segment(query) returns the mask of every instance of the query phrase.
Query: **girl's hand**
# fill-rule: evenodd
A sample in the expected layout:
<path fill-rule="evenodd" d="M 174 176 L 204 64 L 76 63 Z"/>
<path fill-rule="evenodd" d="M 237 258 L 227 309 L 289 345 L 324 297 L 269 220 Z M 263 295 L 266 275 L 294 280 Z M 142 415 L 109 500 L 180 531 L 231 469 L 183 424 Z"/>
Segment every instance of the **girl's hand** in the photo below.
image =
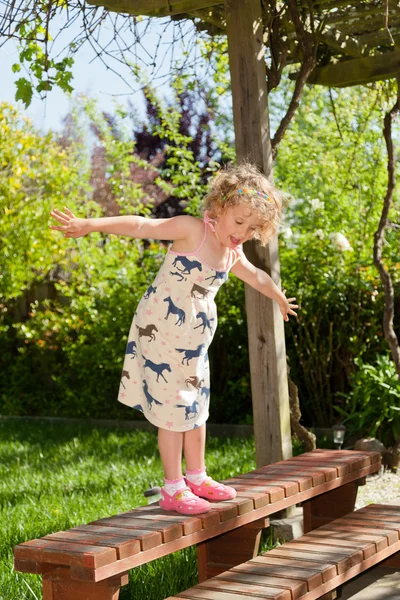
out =
<path fill-rule="evenodd" d="M 293 303 L 296 299 L 295 297 L 287 299 L 285 296 L 279 303 L 280 310 L 283 317 L 285 321 L 289 321 L 289 314 L 297 317 L 297 313 L 292 309 L 297 309 L 299 305 Z M 283 290 L 283 294 L 285 294 L 287 290 Z"/>
<path fill-rule="evenodd" d="M 60 231 L 64 233 L 64 237 L 73 238 L 78 238 L 90 233 L 89 219 L 78 218 L 66 207 L 64 207 L 65 213 L 57 209 L 53 209 L 50 214 L 53 217 L 62 225 L 60 226 L 50 226 L 50 229 Z"/>

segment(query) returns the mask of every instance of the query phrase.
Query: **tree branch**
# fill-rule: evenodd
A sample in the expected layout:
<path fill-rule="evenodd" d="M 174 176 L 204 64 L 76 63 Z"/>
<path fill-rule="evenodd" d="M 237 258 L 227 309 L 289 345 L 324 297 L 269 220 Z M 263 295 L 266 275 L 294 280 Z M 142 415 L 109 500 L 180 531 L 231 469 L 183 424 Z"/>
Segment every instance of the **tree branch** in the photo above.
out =
<path fill-rule="evenodd" d="M 389 112 L 385 115 L 383 132 L 386 144 L 388 157 L 387 163 L 388 179 L 387 189 L 384 201 L 378 229 L 374 235 L 374 263 L 377 268 L 381 278 L 384 290 L 385 304 L 383 322 L 385 338 L 389 346 L 392 358 L 395 364 L 397 373 L 400 380 L 400 352 L 399 341 L 393 327 L 394 309 L 394 292 L 392 280 L 389 270 L 385 267 L 382 256 L 383 246 L 385 239 L 385 230 L 388 225 L 388 216 L 395 186 L 395 164 L 392 134 L 392 122 L 400 111 L 400 85 L 398 80 L 398 90 L 397 101 Z"/>
<path fill-rule="evenodd" d="M 309 76 L 316 64 L 316 55 L 317 45 L 314 35 L 305 29 L 300 17 L 295 0 L 289 0 L 287 2 L 295 28 L 298 41 L 302 52 L 303 58 L 298 76 L 296 80 L 295 87 L 289 106 L 285 115 L 282 119 L 274 136 L 271 141 L 273 156 L 276 156 L 279 145 L 294 116 L 299 105 L 303 90 Z M 312 17 L 310 12 L 310 19 Z"/>

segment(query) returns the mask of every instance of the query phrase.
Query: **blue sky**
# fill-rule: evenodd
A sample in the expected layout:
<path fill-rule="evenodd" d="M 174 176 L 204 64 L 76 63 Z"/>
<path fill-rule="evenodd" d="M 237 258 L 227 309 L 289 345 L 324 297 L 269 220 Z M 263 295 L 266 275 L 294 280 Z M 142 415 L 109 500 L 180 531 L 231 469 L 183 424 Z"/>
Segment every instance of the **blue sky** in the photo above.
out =
<path fill-rule="evenodd" d="M 135 88 L 135 84 L 128 68 L 121 65 L 111 58 L 106 60 L 111 68 L 107 68 L 100 59 L 96 58 L 93 48 L 87 42 L 75 56 L 75 64 L 73 68 L 74 78 L 72 84 L 74 88 L 73 97 L 80 94 L 88 95 L 97 98 L 102 109 L 112 111 L 115 101 L 125 105 L 129 100 L 134 103 L 140 114 L 143 109 L 142 93 L 133 91 L 113 70 L 117 70 L 121 76 Z M 72 104 L 72 99 L 59 89 L 55 89 L 48 94 L 47 99 L 34 98 L 29 108 L 25 110 L 24 105 L 19 103 L 21 111 L 32 119 L 35 125 L 42 130 L 55 129 L 60 129 L 63 117 L 69 112 Z M 150 29 L 143 40 L 144 49 L 139 48 L 138 54 L 147 62 L 162 34 L 162 41 L 159 51 L 159 78 L 154 80 L 155 84 L 160 86 L 161 93 L 167 93 L 167 84 L 170 62 L 170 43 L 173 29 L 165 31 L 161 20 L 154 20 Z M 22 72 L 15 75 L 12 71 L 12 64 L 18 61 L 18 53 L 17 46 L 14 40 L 9 40 L 0 50 L 1 77 L 0 100 L 15 103 L 15 80 L 22 75 L 27 76 Z M 76 22 L 68 31 L 68 35 L 63 35 L 55 46 L 56 51 L 60 51 L 70 39 L 80 32 L 80 23 Z M 55 21 L 52 29 L 53 37 L 64 21 L 59 15 Z M 110 31 L 105 24 L 103 28 L 103 39 L 106 43 L 110 37 Z M 178 59 L 182 57 L 182 50 L 176 45 L 173 55 Z M 116 49 L 111 45 L 110 50 Z"/>

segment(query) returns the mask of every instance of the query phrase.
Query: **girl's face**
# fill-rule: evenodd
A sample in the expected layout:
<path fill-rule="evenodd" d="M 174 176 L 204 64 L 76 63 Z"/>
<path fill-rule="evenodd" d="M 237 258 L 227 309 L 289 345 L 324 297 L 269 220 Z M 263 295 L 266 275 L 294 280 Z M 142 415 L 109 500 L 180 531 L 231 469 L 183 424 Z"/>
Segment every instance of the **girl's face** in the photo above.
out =
<path fill-rule="evenodd" d="M 261 221 L 256 213 L 252 213 L 249 207 L 245 205 L 237 205 L 239 206 L 230 207 L 224 210 L 217 220 L 216 229 L 217 236 L 220 242 L 227 247 L 234 248 L 253 238 L 254 235 L 261 226 Z"/>

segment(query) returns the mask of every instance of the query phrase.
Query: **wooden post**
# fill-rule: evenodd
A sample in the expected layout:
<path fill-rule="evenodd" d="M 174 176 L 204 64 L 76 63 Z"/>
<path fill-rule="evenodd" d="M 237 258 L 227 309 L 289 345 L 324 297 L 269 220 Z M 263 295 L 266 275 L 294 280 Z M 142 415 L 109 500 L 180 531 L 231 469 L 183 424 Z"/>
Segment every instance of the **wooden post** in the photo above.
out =
<path fill-rule="evenodd" d="M 269 526 L 269 518 L 265 517 L 262 518 L 225 533 L 209 540 L 197 544 L 197 551 L 199 578 L 200 583 L 223 572 L 254 558 L 258 555 L 260 541 L 262 530 Z"/>
<path fill-rule="evenodd" d="M 128 574 L 121 574 L 97 583 L 75 580 L 70 577 L 70 569 L 66 567 L 60 567 L 43 575 L 43 600 L 118 600 L 119 597 L 120 587 L 128 583 Z"/>
<path fill-rule="evenodd" d="M 292 457 L 289 403 L 284 332 L 284 323 L 277 304 L 246 285 L 245 289 L 248 330 L 254 429 L 256 445 L 256 459 L 258 467 Z M 268 177 L 272 177 L 272 154 L 268 108 L 268 96 L 264 55 L 261 0 L 225 0 L 236 146 L 237 160 L 248 159 L 257 165 Z M 245 246 L 246 257 L 256 266 L 268 272 L 276 283 L 280 286 L 280 272 L 277 239 L 272 239 L 267 248 L 249 242 Z"/>

